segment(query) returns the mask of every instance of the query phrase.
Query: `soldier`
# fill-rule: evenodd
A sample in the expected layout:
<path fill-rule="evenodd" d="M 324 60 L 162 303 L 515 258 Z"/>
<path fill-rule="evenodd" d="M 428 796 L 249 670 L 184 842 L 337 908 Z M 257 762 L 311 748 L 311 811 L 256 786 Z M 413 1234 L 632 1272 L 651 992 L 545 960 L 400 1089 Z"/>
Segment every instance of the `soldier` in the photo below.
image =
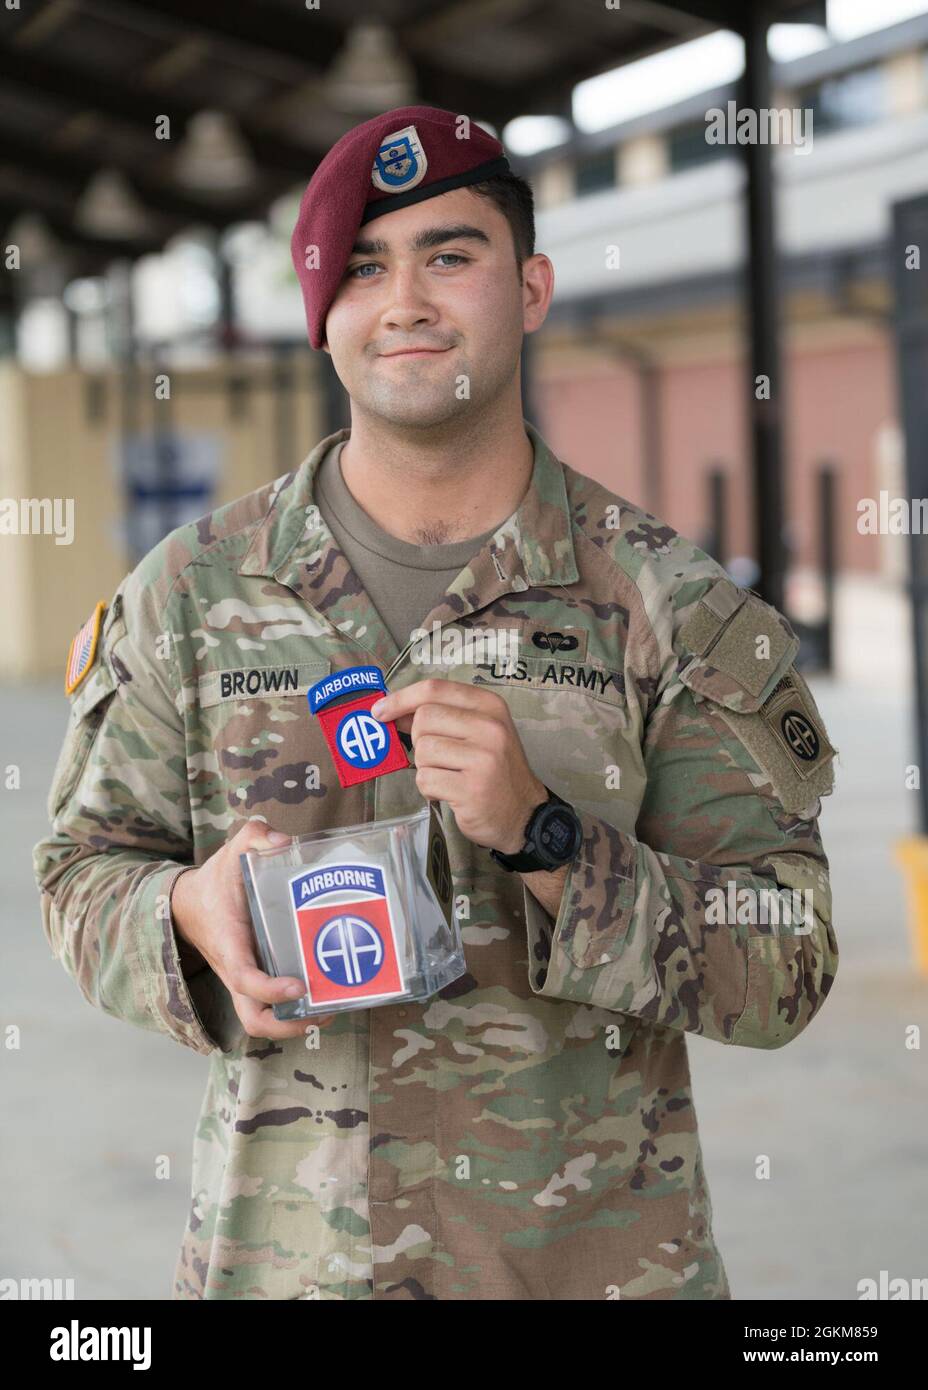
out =
<path fill-rule="evenodd" d="M 327 351 L 351 398 L 351 426 L 321 440 L 296 470 L 166 536 L 89 618 L 69 653 L 70 722 L 48 801 L 52 828 L 33 856 L 47 939 L 90 1002 L 134 1025 L 162 1031 L 211 1061 L 195 1144 L 192 1204 L 174 1278 L 176 1299 L 730 1299 L 714 1235 L 688 1072 L 686 1033 L 753 1048 L 780 1048 L 807 1027 L 831 987 L 838 962 L 818 798 L 832 790 L 834 751 L 795 661 L 798 641 L 785 619 L 669 526 L 558 460 L 522 412 L 518 372 L 523 335 L 542 326 L 553 290 L 552 262 L 535 252 L 531 194 L 490 134 L 447 111 L 419 106 L 390 111 L 353 129 L 330 150 L 306 188 L 292 242 L 313 347 Z M 464 929 L 467 974 L 431 1000 L 279 1023 L 270 1005 L 306 990 L 301 979 L 273 979 L 258 968 L 237 855 L 299 834 L 415 812 L 426 798 L 439 802 Z M 391 689 L 381 712 L 407 734 L 415 766 L 342 788 L 304 695 L 318 678 L 358 663 L 379 665 Z M 463 638 L 518 638 L 517 657 L 474 651 Z M 422 634 L 458 634 L 460 653 L 450 666 Z"/>

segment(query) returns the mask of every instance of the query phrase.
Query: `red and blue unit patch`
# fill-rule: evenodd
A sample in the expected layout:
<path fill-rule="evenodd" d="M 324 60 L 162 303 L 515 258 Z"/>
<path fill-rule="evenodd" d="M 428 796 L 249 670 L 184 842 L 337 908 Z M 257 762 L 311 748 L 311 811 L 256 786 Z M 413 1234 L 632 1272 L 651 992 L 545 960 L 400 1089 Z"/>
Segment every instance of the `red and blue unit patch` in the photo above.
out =
<path fill-rule="evenodd" d="M 72 694 L 90 670 L 95 659 L 103 616 L 106 610 L 106 602 L 101 600 L 97 604 L 93 613 L 71 640 L 66 666 L 65 689 L 66 696 Z"/>
<path fill-rule="evenodd" d="M 381 867 L 368 863 L 352 863 L 305 869 L 288 881 L 310 1002 L 316 1004 L 361 999 L 385 999 L 406 993 L 402 968 Z"/>
<path fill-rule="evenodd" d="M 370 712 L 370 706 L 387 691 L 380 669 L 371 665 L 344 669 L 319 681 L 308 690 L 307 696 L 311 712 L 317 716 L 332 756 L 341 787 L 346 787 L 410 766 L 399 738 L 395 722 L 378 720 Z M 355 693 L 355 699 L 342 698 Z"/>

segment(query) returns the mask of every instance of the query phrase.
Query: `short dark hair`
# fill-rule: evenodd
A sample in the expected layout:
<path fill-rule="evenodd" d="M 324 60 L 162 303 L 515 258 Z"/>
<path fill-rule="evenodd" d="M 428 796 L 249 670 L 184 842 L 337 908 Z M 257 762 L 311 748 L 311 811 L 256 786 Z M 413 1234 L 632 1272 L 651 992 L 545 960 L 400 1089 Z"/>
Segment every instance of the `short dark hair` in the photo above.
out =
<path fill-rule="evenodd" d="M 469 185 L 471 191 L 490 199 L 507 220 L 511 229 L 516 259 L 521 280 L 521 268 L 524 260 L 535 254 L 534 196 L 531 186 L 525 179 L 513 172 L 494 176 L 480 183 Z"/>

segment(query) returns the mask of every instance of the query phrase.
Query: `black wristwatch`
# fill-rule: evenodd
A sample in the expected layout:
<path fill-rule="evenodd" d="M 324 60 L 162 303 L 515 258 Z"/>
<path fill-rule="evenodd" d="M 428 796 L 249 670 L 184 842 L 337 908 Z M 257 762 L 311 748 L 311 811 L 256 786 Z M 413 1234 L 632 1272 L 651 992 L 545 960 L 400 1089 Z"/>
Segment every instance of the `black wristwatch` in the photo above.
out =
<path fill-rule="evenodd" d="M 539 870 L 556 870 L 576 857 L 582 841 L 582 829 L 579 818 L 573 807 L 546 787 L 548 798 L 535 808 L 525 827 L 525 843 L 521 851 L 508 855 L 494 849 L 490 850 L 490 856 L 506 870 L 520 872 L 531 872 Z"/>

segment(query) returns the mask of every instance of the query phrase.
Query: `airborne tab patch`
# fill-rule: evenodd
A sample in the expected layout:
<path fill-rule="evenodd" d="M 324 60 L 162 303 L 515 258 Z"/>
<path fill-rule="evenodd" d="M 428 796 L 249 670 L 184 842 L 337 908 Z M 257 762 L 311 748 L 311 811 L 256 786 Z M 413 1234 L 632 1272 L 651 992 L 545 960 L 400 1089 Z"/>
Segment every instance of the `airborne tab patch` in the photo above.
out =
<path fill-rule="evenodd" d="M 92 667 L 95 660 L 102 621 L 107 605 L 102 599 L 97 604 L 92 614 L 72 639 L 67 658 L 64 691 L 69 696 L 75 691 Z"/>

